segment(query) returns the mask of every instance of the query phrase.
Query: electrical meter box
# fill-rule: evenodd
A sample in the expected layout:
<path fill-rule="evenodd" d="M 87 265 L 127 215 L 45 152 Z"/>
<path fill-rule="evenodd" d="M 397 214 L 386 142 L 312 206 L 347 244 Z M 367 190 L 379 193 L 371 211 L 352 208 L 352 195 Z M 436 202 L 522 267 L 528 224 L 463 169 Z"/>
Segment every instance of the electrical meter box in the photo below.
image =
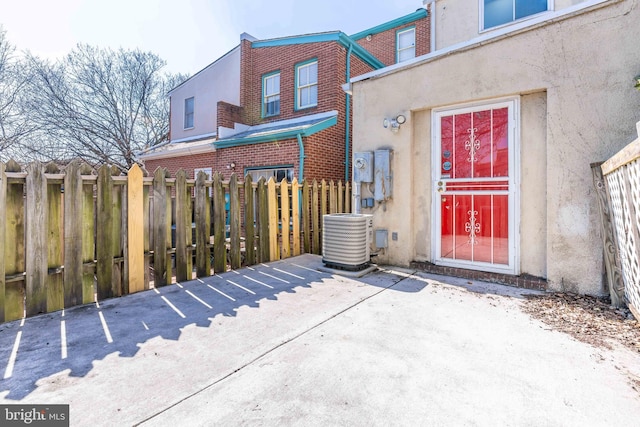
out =
<path fill-rule="evenodd" d="M 381 150 L 375 150 L 374 155 L 374 160 L 375 170 L 374 168 L 375 186 L 374 197 L 376 201 L 384 201 L 392 197 L 392 180 L 390 168 L 391 152 L 393 151 L 386 149 Z"/>
<path fill-rule="evenodd" d="M 354 152 L 353 171 L 353 181 L 360 183 L 373 183 L 373 163 L 374 157 L 373 152 Z"/>

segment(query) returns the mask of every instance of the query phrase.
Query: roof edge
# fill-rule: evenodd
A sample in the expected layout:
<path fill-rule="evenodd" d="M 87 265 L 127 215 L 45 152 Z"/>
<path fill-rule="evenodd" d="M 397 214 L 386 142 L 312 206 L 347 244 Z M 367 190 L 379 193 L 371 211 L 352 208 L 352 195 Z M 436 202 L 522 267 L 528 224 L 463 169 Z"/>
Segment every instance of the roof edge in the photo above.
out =
<path fill-rule="evenodd" d="M 407 24 L 426 17 L 428 14 L 427 9 L 421 8 L 412 13 L 381 24 L 359 32 L 349 36 L 354 40 L 358 40 L 363 38 L 369 35 L 377 34 L 399 26 Z"/>

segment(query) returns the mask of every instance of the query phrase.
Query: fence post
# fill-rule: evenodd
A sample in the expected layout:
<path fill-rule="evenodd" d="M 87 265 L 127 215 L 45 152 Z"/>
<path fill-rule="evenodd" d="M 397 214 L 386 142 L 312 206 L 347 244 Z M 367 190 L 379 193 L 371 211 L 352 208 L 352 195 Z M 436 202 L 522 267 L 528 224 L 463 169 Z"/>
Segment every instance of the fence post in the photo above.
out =
<path fill-rule="evenodd" d="M 280 206 L 281 242 L 281 258 L 288 258 L 291 256 L 290 235 L 291 237 L 289 206 L 289 190 L 286 178 L 283 178 L 280 184 Z"/>
<path fill-rule="evenodd" d="M 340 179 L 337 184 L 337 212 L 340 213 L 344 213 L 344 207 L 343 203 L 344 199 L 344 191 L 343 187 L 342 182 Z"/>
<path fill-rule="evenodd" d="M 258 182 L 257 192 L 258 194 L 258 208 L 259 230 L 259 262 L 266 262 L 270 260 L 269 231 L 269 207 L 266 184 L 264 177 L 261 177 Z"/>
<path fill-rule="evenodd" d="M 112 240 L 114 236 L 113 201 L 111 170 L 110 166 L 104 165 L 98 169 L 97 200 L 97 209 L 96 250 L 97 264 L 96 268 L 98 300 L 113 297 L 113 248 L 114 244 Z"/>
<path fill-rule="evenodd" d="M 330 180 L 329 185 L 329 214 L 333 214 L 337 212 L 337 201 L 336 188 L 335 184 L 333 180 Z"/>
<path fill-rule="evenodd" d="M 71 307 L 82 303 L 83 264 L 82 253 L 83 245 L 82 190 L 83 190 L 82 179 L 80 175 L 80 161 L 74 160 L 69 164 L 65 170 L 64 185 L 64 307 Z"/>
<path fill-rule="evenodd" d="M 206 175 L 202 170 L 196 175 L 195 200 L 196 245 L 196 273 L 198 277 L 207 277 L 211 275 L 210 254 L 209 246 L 210 242 L 210 207 L 209 192 L 206 186 Z"/>
<path fill-rule="evenodd" d="M 226 227 L 225 206 L 224 189 L 222 185 L 222 175 L 217 171 L 213 176 L 214 217 L 214 273 L 217 273 L 226 271 Z"/>
<path fill-rule="evenodd" d="M 248 174 L 245 176 L 244 189 L 245 222 L 244 220 L 245 228 L 245 259 L 246 265 L 253 265 L 256 263 L 255 242 L 255 230 L 254 225 L 255 207 L 253 193 L 253 188 L 251 175 Z"/>
<path fill-rule="evenodd" d="M 292 204 L 292 219 L 293 247 L 293 256 L 297 256 L 300 255 L 301 248 L 300 239 L 300 202 L 299 185 L 297 180 L 298 179 L 294 177 L 291 184 Z"/>
<path fill-rule="evenodd" d="M 25 282 L 23 273 L 25 272 L 25 225 L 24 192 L 25 184 L 8 183 L 4 174 L 3 179 L 6 186 L 6 194 L 5 198 L 6 206 L 5 238 L 0 243 L 6 247 L 12 247 L 9 251 L 5 250 L 4 260 L 5 276 L 14 276 L 15 280 L 8 281 L 5 277 L 4 310 L 4 321 L 18 320 L 24 316 Z M 16 161 L 10 160 L 5 166 L 5 172 L 21 172 L 21 167 Z"/>
<path fill-rule="evenodd" d="M 344 213 L 351 213 L 351 198 L 350 183 L 348 180 L 345 184 L 345 195 L 344 204 L 345 208 L 344 209 Z"/>
<path fill-rule="evenodd" d="M 167 226 L 167 200 L 166 177 L 166 170 L 163 168 L 157 168 L 154 173 L 153 188 L 154 214 L 153 224 L 154 260 L 154 280 L 155 288 L 169 284 L 170 277 L 167 277 L 167 248 L 166 244 Z"/>
<path fill-rule="evenodd" d="M 95 296 L 96 292 L 95 285 L 96 267 L 95 260 L 96 252 L 94 226 L 95 213 L 94 200 L 94 185 L 92 181 L 83 182 L 82 189 L 82 214 L 81 218 L 82 224 L 82 259 L 83 265 L 82 288 L 82 303 L 90 303 L 95 301 Z M 86 163 L 80 167 L 80 175 L 92 175 L 92 170 Z"/>
<path fill-rule="evenodd" d="M 319 211 L 319 205 L 318 207 L 319 199 L 318 201 L 320 195 L 317 182 L 314 179 L 312 190 L 311 208 L 313 236 L 313 254 L 321 254 L 320 241 Z"/>
<path fill-rule="evenodd" d="M 241 267 L 241 250 L 240 227 L 240 209 L 239 190 L 237 178 L 237 174 L 233 173 L 230 180 L 230 186 L 229 190 L 230 196 L 230 210 L 229 214 L 230 218 L 230 259 L 231 269 L 236 269 Z"/>
<path fill-rule="evenodd" d="M 142 169 L 135 163 L 130 169 L 128 173 L 127 184 L 127 234 L 128 232 L 127 263 L 129 293 L 133 293 L 144 290 L 144 231 L 143 176 Z"/>
<path fill-rule="evenodd" d="M 47 230 L 46 234 L 47 256 L 47 265 L 48 269 L 45 281 L 46 292 L 47 296 L 47 312 L 57 311 L 64 308 L 64 293 L 62 267 L 64 263 L 63 256 L 63 240 L 62 193 L 62 183 L 52 183 L 47 180 L 46 190 L 47 192 Z M 54 174 L 59 173 L 59 167 L 53 163 L 48 163 L 45 168 L 45 173 Z"/>
<path fill-rule="evenodd" d="M 176 211 L 175 218 L 175 246 L 176 250 L 175 254 L 176 282 L 183 282 L 191 279 L 191 269 L 188 268 L 188 260 L 191 255 L 187 248 L 188 243 L 191 239 L 191 217 L 188 208 L 189 203 L 186 179 L 186 173 L 182 168 L 176 173 L 175 196 Z"/>
<path fill-rule="evenodd" d="M 303 185 L 302 194 L 302 214 L 304 245 L 304 253 L 312 253 L 311 238 L 311 234 L 310 201 L 310 192 L 308 180 L 304 180 L 302 184 Z"/>
<path fill-rule="evenodd" d="M 272 261 L 278 260 L 280 256 L 278 245 L 278 203 L 276 191 L 276 184 L 274 179 L 270 178 L 267 183 L 268 201 L 268 207 L 269 251 L 269 260 Z"/>
<path fill-rule="evenodd" d="M 26 189 L 26 224 L 28 224 L 26 236 L 26 315 L 30 316 L 40 313 L 46 312 L 47 304 L 47 299 L 45 283 L 47 276 L 47 243 L 46 239 L 47 227 L 47 203 L 46 180 L 42 165 L 38 162 L 33 162 L 27 166 Z"/>

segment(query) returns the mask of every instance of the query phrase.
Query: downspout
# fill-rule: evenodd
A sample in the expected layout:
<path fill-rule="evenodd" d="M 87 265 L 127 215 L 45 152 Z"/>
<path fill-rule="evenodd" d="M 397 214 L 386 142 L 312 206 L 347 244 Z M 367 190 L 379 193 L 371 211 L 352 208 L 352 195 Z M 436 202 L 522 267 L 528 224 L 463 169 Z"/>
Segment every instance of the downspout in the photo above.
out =
<path fill-rule="evenodd" d="M 302 137 L 300 133 L 296 134 L 299 147 L 299 182 L 302 182 L 304 177 L 304 160 L 305 156 L 304 151 L 304 147 Z"/>
<path fill-rule="evenodd" d="M 348 182 L 349 177 L 350 165 L 350 157 L 349 153 L 350 147 L 350 99 L 351 97 L 349 93 L 345 93 L 346 102 L 345 115 L 345 183 Z M 349 46 L 347 54 L 346 63 L 346 84 L 350 84 L 350 59 L 353 47 L 353 41 Z"/>

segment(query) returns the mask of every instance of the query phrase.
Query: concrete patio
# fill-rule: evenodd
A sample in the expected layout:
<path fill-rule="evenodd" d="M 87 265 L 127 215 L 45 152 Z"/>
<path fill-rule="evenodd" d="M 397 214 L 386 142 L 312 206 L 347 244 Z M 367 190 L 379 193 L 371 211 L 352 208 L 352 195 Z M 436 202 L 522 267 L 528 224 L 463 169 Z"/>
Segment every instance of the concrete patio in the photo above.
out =
<path fill-rule="evenodd" d="M 627 425 L 640 416 L 640 395 L 633 387 L 632 380 L 640 378 L 640 356 L 621 349 L 608 350 L 592 347 L 552 330 L 520 311 L 525 290 L 386 267 L 360 278 L 319 271 L 322 264 L 319 256 L 304 255 L 112 300 L 0 325 L 0 397 L 2 403 L 70 404 L 71 426 L 190 425 L 557 425 L 594 426 Z"/>

